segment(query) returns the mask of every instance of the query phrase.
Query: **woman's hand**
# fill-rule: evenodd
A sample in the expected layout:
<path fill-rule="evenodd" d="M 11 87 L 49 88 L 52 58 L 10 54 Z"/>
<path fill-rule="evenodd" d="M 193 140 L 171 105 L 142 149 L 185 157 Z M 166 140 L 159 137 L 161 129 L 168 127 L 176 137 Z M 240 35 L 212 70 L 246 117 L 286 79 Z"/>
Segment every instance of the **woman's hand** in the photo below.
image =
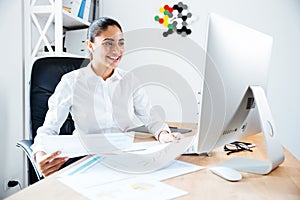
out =
<path fill-rule="evenodd" d="M 57 171 L 68 159 L 68 157 L 63 157 L 57 158 L 57 156 L 62 152 L 58 151 L 57 151 L 51 154 L 46 154 L 46 153 L 42 151 L 40 151 L 35 154 L 36 162 L 38 165 L 40 171 L 44 177 L 48 176 L 53 173 Z"/>
<path fill-rule="evenodd" d="M 182 134 L 178 132 L 174 132 L 170 133 L 167 131 L 161 131 L 158 136 L 158 138 L 159 142 L 163 143 L 167 143 L 172 142 L 175 140 L 180 140 L 182 138 Z"/>

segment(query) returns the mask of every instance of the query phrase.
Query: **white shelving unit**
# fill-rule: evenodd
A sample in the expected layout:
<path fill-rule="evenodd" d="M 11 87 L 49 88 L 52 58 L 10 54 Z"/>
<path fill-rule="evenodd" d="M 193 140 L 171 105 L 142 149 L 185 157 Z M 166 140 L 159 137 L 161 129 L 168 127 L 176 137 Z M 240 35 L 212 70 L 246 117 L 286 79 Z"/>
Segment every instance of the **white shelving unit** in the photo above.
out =
<path fill-rule="evenodd" d="M 39 39 L 33 44 L 31 37 L 32 32 L 30 31 L 31 34 L 26 37 L 31 41 L 29 45 L 31 46 L 30 51 L 31 49 L 31 60 L 34 60 L 34 58 L 39 56 L 38 53 L 41 49 L 41 45 L 44 44 L 47 48 L 50 54 L 56 56 L 63 56 L 63 32 L 64 28 L 71 29 L 87 28 L 90 24 L 89 22 L 84 20 L 69 13 L 62 8 L 62 0 L 46 0 L 48 1 L 29 0 L 28 2 L 29 12 L 27 18 L 29 18 L 30 24 L 30 30 L 34 25 L 37 30 L 39 35 Z M 49 32 L 49 28 L 54 24 L 54 31 L 55 51 L 51 47 L 51 43 L 49 39 L 46 34 Z M 41 26 L 39 19 L 43 19 L 46 23 L 44 27 Z"/>

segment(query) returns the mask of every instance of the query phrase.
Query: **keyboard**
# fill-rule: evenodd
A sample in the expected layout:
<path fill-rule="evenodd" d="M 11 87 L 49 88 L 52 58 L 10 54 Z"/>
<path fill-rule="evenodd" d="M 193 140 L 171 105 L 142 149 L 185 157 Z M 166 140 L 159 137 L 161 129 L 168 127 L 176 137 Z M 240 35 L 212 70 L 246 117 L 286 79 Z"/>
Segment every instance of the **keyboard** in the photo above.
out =
<path fill-rule="evenodd" d="M 127 132 L 134 131 L 134 132 L 138 132 L 149 133 L 149 130 L 143 125 L 138 127 L 137 127 L 127 130 Z M 169 127 L 172 133 L 173 132 L 179 132 L 183 134 L 186 133 L 193 131 L 190 129 L 186 129 L 170 126 Z"/>

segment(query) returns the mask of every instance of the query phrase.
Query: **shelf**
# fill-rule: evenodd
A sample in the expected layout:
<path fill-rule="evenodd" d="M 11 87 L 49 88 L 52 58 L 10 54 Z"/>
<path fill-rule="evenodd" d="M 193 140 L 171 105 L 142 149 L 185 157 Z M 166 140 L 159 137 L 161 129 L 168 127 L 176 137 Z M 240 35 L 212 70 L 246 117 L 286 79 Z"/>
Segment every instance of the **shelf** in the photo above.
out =
<path fill-rule="evenodd" d="M 61 55 L 57 56 L 60 57 L 68 57 L 83 58 L 89 58 L 88 56 L 84 56 L 70 53 L 64 52 L 62 52 Z M 37 54 L 37 58 L 44 57 L 49 57 L 54 56 L 54 57 L 58 55 L 53 54 L 55 53 L 45 52 L 38 52 Z"/>
<path fill-rule="evenodd" d="M 75 29 L 88 27 L 90 24 L 91 23 L 80 18 L 75 16 L 63 9 L 62 10 L 63 22 L 63 26 L 66 28 L 71 29 Z M 39 18 L 46 20 L 48 19 L 50 13 L 53 12 L 53 7 L 49 6 L 33 6 L 32 8 L 32 12 L 35 14 L 37 14 Z M 40 9 L 42 10 L 39 10 Z"/>
<path fill-rule="evenodd" d="M 62 4 L 64 0 L 50 0 L 47 5 L 46 0 L 36 0 L 34 1 L 26 1 L 25 9 L 26 18 L 30 19 L 30 23 L 27 23 L 29 38 L 32 39 L 31 34 L 31 29 L 34 25 L 35 27 L 34 31 L 39 34 L 39 38 L 33 44 L 32 40 L 29 43 L 30 45 L 28 53 L 30 52 L 31 59 L 39 55 L 45 45 L 50 49 L 54 44 L 55 48 L 53 53 L 48 52 L 47 54 L 50 56 L 66 56 L 66 52 L 63 52 L 64 43 L 63 39 L 65 31 L 72 30 L 87 28 L 90 26 L 90 22 L 75 15 L 63 9 Z M 72 55 L 68 54 L 67 56 L 77 57 L 76 55 Z M 78 57 L 83 57 L 79 55 Z"/>
<path fill-rule="evenodd" d="M 64 10 L 62 10 L 63 14 L 63 26 L 67 28 L 81 28 L 88 27 L 90 24 L 91 23 L 80 18 L 75 16 L 68 12 Z"/>

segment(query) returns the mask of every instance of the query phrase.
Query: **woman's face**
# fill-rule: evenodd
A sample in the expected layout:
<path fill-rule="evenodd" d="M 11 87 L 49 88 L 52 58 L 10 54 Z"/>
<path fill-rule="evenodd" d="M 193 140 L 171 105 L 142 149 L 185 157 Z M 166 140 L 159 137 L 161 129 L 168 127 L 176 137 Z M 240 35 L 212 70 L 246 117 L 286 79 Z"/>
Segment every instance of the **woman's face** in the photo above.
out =
<path fill-rule="evenodd" d="M 120 29 L 116 26 L 108 26 L 107 30 L 103 31 L 100 35 L 95 37 L 94 42 L 95 43 L 91 43 L 92 47 L 92 48 L 89 49 L 92 51 L 93 55 L 93 61 L 100 65 L 100 66 L 107 67 L 113 69 L 115 69 L 120 61 L 122 57 L 124 50 L 124 41 L 123 34 Z"/>

